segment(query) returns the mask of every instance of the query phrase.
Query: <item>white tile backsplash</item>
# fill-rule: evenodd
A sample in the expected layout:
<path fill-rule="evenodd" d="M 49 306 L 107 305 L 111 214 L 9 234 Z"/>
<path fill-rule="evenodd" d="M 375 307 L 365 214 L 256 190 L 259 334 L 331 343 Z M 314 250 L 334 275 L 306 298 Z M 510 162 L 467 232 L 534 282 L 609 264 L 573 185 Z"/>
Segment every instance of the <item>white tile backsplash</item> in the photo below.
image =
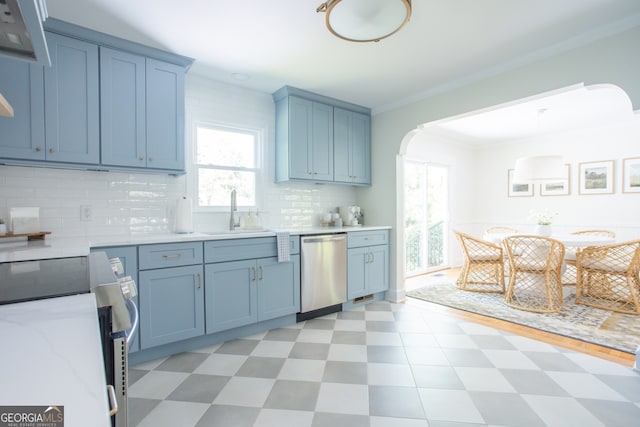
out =
<path fill-rule="evenodd" d="M 134 174 L 13 166 L 0 166 L 0 217 L 7 219 L 9 208 L 19 206 L 40 206 L 41 228 L 59 237 L 81 237 L 111 235 L 129 235 L 146 232 L 169 232 L 172 226 L 168 218 L 168 213 L 175 200 L 185 192 L 185 178 L 165 175 Z M 91 205 L 92 217 L 91 221 L 80 221 L 80 205 Z"/>

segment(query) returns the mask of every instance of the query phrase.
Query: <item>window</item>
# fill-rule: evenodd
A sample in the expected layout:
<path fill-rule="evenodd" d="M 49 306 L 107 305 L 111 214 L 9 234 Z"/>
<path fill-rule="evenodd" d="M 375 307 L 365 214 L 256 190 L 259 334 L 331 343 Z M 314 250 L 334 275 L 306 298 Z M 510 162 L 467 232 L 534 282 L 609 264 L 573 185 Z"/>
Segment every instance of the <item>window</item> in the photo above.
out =
<path fill-rule="evenodd" d="M 229 207 L 230 193 L 235 188 L 237 192 L 237 203 L 239 207 L 257 207 L 256 188 L 260 171 L 260 133 L 255 130 L 240 129 L 224 127 L 197 125 L 196 130 L 195 159 L 198 207 L 204 208 Z"/>

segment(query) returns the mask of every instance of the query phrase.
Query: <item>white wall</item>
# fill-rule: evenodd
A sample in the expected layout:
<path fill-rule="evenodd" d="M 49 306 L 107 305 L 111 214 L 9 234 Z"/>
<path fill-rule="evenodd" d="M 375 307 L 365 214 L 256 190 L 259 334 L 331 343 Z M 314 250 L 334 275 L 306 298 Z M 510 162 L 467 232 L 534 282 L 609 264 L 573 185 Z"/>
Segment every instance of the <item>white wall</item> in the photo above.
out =
<path fill-rule="evenodd" d="M 177 199 L 187 193 L 190 176 L 179 176 L 87 171 L 0 165 L 0 218 L 8 219 L 8 208 L 19 206 L 37 206 L 41 208 L 41 228 L 58 237 L 82 237 L 106 235 L 127 235 L 151 232 L 172 232 L 174 227 L 174 212 Z M 274 139 L 275 110 L 271 95 L 224 84 L 200 76 L 188 74 L 186 80 L 186 115 L 185 126 L 187 153 L 187 163 L 192 153 L 192 120 L 220 123 L 245 125 L 264 130 L 265 140 L 266 178 L 261 192 L 263 219 L 268 227 L 307 227 L 318 224 L 320 214 L 337 206 L 353 205 L 356 201 L 355 188 L 348 186 L 301 184 L 274 184 Z M 195 214 L 194 225 L 198 231 L 218 230 L 227 228 L 229 216 L 227 212 L 216 214 Z M 93 213 L 92 221 L 80 221 L 80 205 L 91 205 Z"/>
<path fill-rule="evenodd" d="M 477 146 L 461 142 L 434 132 L 428 128 L 415 136 L 408 145 L 406 157 L 449 166 L 450 172 L 450 230 L 459 230 L 482 237 L 484 229 L 492 225 L 510 225 L 526 233 L 534 230 L 535 222 L 529 218 L 531 211 L 547 210 L 559 213 L 553 224 L 554 232 L 567 233 L 582 229 L 608 229 L 616 232 L 618 241 L 640 239 L 640 193 L 622 193 L 622 159 L 640 156 L 640 114 L 631 120 L 536 137 Z M 562 156 L 565 163 L 570 164 L 570 194 L 565 196 L 541 196 L 538 183 L 534 189 L 534 197 L 508 197 L 507 171 L 513 168 L 517 157 L 544 154 L 557 154 Z M 580 195 L 578 189 L 579 162 L 614 160 L 614 193 L 603 195 Z M 449 261 L 452 266 L 461 265 L 461 253 L 453 236 L 450 232 Z"/>
<path fill-rule="evenodd" d="M 478 205 L 476 220 L 476 233 L 488 225 L 510 224 L 524 232 L 534 230 L 534 221 L 528 218 L 531 211 L 540 211 L 546 208 L 559 214 L 553 222 L 554 231 L 568 232 L 580 229 L 603 228 L 615 230 L 619 240 L 640 239 L 640 193 L 622 193 L 622 159 L 640 156 L 640 114 L 630 120 L 597 127 L 578 129 L 568 132 L 491 145 L 478 150 L 478 161 L 484 171 L 478 175 L 476 194 L 483 200 Z M 540 196 L 539 185 L 534 186 L 534 197 L 507 197 L 507 169 L 513 169 L 517 157 L 558 153 L 570 167 L 570 194 L 566 196 Z M 583 162 L 614 160 L 614 194 L 590 195 L 579 194 L 579 164 Z"/>

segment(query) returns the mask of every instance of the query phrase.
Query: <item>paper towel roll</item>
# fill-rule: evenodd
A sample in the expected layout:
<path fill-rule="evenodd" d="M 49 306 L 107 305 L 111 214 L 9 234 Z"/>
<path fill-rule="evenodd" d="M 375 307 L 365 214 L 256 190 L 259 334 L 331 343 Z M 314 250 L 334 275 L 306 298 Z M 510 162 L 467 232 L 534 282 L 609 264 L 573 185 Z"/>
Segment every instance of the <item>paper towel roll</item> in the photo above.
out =
<path fill-rule="evenodd" d="M 193 232 L 192 217 L 192 211 L 191 200 L 185 196 L 177 200 L 176 213 L 176 220 L 175 233 L 189 233 Z"/>

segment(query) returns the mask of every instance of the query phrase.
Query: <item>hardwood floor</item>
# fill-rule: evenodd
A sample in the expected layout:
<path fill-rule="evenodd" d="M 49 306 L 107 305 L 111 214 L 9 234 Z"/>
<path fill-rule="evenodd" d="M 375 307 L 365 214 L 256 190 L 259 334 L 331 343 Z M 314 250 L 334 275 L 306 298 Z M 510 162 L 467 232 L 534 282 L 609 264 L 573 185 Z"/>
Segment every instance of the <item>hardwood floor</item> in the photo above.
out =
<path fill-rule="evenodd" d="M 424 304 L 437 313 L 462 319 L 534 339 L 553 345 L 584 353 L 627 366 L 633 366 L 636 355 L 574 339 L 505 321 L 436 304 L 416 299 L 411 300 Z M 432 280 L 435 274 L 451 277 L 458 277 L 459 268 L 441 271 L 437 273 L 409 278 L 405 281 L 407 291 L 428 285 L 430 279 Z"/>

